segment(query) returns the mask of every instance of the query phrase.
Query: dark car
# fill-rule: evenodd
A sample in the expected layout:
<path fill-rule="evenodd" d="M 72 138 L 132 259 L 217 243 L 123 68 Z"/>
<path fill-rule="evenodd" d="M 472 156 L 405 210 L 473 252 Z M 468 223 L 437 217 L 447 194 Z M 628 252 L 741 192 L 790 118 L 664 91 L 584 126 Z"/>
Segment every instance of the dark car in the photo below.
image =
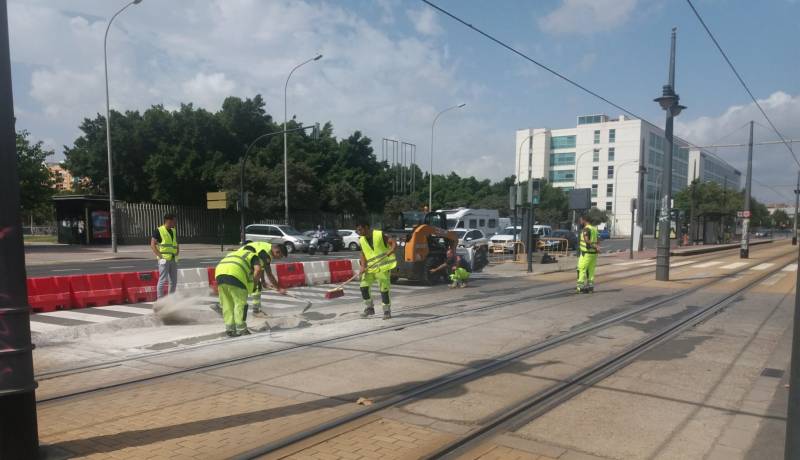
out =
<path fill-rule="evenodd" d="M 333 229 L 321 229 L 323 235 L 320 239 L 320 243 L 329 242 L 332 246 L 334 251 L 338 251 L 344 249 L 344 242 L 342 237 L 337 230 Z M 310 230 L 308 231 L 303 233 L 313 238 L 317 232 L 316 230 Z"/>

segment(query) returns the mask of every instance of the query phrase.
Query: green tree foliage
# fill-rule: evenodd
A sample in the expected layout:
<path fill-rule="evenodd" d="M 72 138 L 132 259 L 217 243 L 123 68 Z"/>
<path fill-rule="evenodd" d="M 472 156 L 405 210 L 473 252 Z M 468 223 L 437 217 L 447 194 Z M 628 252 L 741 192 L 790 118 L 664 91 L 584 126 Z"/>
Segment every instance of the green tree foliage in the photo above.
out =
<path fill-rule="evenodd" d="M 594 225 L 597 225 L 601 223 L 607 223 L 609 220 L 609 216 L 607 212 L 599 209 L 595 207 L 590 209 L 586 214 L 586 216 L 590 223 Z"/>
<path fill-rule="evenodd" d="M 777 209 L 773 213 L 771 217 L 773 223 L 775 227 L 784 228 L 789 227 L 792 221 L 790 217 L 786 212 L 781 209 Z"/>
<path fill-rule="evenodd" d="M 697 218 L 702 216 L 708 219 L 731 222 L 736 218 L 737 212 L 744 209 L 744 192 L 726 189 L 717 183 L 712 181 L 702 182 L 695 180 L 690 186 L 682 190 L 675 195 L 675 207 L 684 211 L 688 217 L 692 213 L 692 204 L 694 204 L 694 213 Z M 751 227 L 769 227 L 773 225 L 772 219 L 766 206 L 755 199 L 751 197 L 750 204 L 751 214 Z"/>
<path fill-rule="evenodd" d="M 45 150 L 41 141 L 33 143 L 29 140 L 29 133 L 25 130 L 16 133 L 17 168 L 20 184 L 20 202 L 21 212 L 30 219 L 31 215 L 35 221 L 40 223 L 52 220 L 52 205 L 51 198 L 55 191 L 56 178 L 47 167 L 45 160 L 54 153 L 49 150 Z"/>

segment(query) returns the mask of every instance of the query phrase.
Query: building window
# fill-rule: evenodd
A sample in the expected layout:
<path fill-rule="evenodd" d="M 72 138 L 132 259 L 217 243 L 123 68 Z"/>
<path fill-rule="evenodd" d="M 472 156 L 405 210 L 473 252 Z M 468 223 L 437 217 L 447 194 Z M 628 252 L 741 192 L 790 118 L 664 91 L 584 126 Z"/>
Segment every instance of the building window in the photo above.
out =
<path fill-rule="evenodd" d="M 570 182 L 574 181 L 575 173 L 574 175 L 574 170 L 554 170 L 556 171 L 551 170 L 549 173 L 549 180 L 551 183 L 560 182 Z"/>
<path fill-rule="evenodd" d="M 614 166 L 608 166 L 607 171 L 607 178 L 609 179 L 613 179 L 614 177 Z"/>
<path fill-rule="evenodd" d="M 609 197 L 613 197 L 614 189 L 614 188 L 613 184 L 607 184 L 607 191 L 606 196 Z"/>
<path fill-rule="evenodd" d="M 598 149 L 594 149 L 593 152 L 593 162 L 597 163 L 598 161 L 599 163 L 600 151 L 599 149 Z"/>
<path fill-rule="evenodd" d="M 613 162 L 615 159 L 615 149 L 614 147 L 610 147 L 608 150 L 608 160 L 609 162 Z"/>
<path fill-rule="evenodd" d="M 606 211 L 611 212 L 613 209 L 613 204 L 610 200 L 609 202 L 606 202 L 606 206 L 605 207 Z"/>
<path fill-rule="evenodd" d="M 592 115 L 590 116 L 582 116 L 578 117 L 578 125 L 586 124 L 590 124 L 599 123 L 606 121 L 607 117 L 603 115 Z"/>
<path fill-rule="evenodd" d="M 599 144 L 600 142 L 600 130 L 595 130 L 594 133 L 594 144 Z"/>
<path fill-rule="evenodd" d="M 598 191 L 598 184 L 592 184 L 591 193 L 591 197 L 597 197 Z"/>
<path fill-rule="evenodd" d="M 597 180 L 599 175 L 599 166 L 593 166 L 592 171 L 592 180 Z"/>
<path fill-rule="evenodd" d="M 591 202 L 591 206 L 592 208 L 596 208 L 597 206 L 597 202 L 593 202 L 595 201 Z"/>
<path fill-rule="evenodd" d="M 610 143 L 614 143 L 616 139 L 616 130 L 614 129 L 610 129 L 609 132 L 609 138 L 608 142 Z"/>
<path fill-rule="evenodd" d="M 550 166 L 573 165 L 575 164 L 575 152 L 570 152 L 566 153 L 550 153 Z"/>
<path fill-rule="evenodd" d="M 550 144 L 550 149 L 571 148 L 575 148 L 576 144 L 576 136 L 572 135 L 570 136 L 557 136 L 551 137 Z"/>

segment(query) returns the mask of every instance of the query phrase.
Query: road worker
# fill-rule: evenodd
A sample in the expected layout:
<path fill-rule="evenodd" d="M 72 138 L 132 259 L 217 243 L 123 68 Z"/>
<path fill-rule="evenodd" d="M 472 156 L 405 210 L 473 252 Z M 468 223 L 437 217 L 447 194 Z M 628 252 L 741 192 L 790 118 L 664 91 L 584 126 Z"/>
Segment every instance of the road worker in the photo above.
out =
<path fill-rule="evenodd" d="M 360 265 L 360 287 L 364 305 L 364 309 L 361 315 L 362 318 L 367 318 L 375 314 L 374 305 L 370 292 L 371 286 L 374 282 L 378 282 L 381 295 L 383 311 L 383 319 L 391 319 L 391 302 L 390 298 L 391 278 L 391 270 L 395 268 L 397 264 L 395 256 L 396 243 L 394 239 L 388 237 L 380 230 L 371 230 L 369 223 L 363 222 L 356 225 L 356 231 L 360 236 L 359 243 L 361 248 Z"/>
<path fill-rule="evenodd" d="M 466 283 L 469 278 L 470 274 L 468 265 L 464 259 L 456 254 L 454 249 L 450 248 L 447 252 L 447 258 L 443 264 L 430 270 L 430 273 L 436 273 L 446 270 L 451 281 L 450 288 L 461 288 L 466 287 Z"/>
<path fill-rule="evenodd" d="M 250 331 L 247 327 L 245 314 L 248 294 L 255 290 L 255 280 L 261 279 L 263 261 L 256 253 L 244 248 L 241 248 L 227 254 L 215 268 L 215 275 L 226 333 L 230 337 L 236 337 L 240 335 L 249 335 Z"/>
<path fill-rule="evenodd" d="M 255 242 L 247 241 L 242 248 L 250 251 L 258 255 L 262 263 L 261 277 L 254 280 L 255 286 L 255 290 L 248 295 L 247 304 L 254 315 L 262 316 L 261 303 L 261 298 L 262 290 L 267 287 L 266 279 L 268 279 L 271 286 L 281 295 L 286 295 L 287 291 L 279 286 L 278 282 L 271 270 L 271 263 L 273 259 L 280 259 L 287 256 L 287 252 L 286 247 L 282 244 L 274 244 L 263 242 Z M 247 308 L 245 308 L 244 318 L 246 321 L 247 313 Z"/>
<path fill-rule="evenodd" d="M 175 227 L 176 219 L 173 214 L 169 213 L 164 215 L 163 224 L 152 232 L 150 246 L 158 261 L 157 299 L 165 295 L 166 286 L 168 283 L 170 294 L 175 292 L 177 285 L 177 264 L 179 252 L 179 247 Z"/>
<path fill-rule="evenodd" d="M 598 241 L 598 231 L 596 226 L 592 225 L 586 215 L 580 216 L 580 223 L 582 226 L 579 237 L 579 249 L 580 253 L 578 261 L 577 293 L 588 293 L 593 292 L 595 273 L 599 248 Z"/>

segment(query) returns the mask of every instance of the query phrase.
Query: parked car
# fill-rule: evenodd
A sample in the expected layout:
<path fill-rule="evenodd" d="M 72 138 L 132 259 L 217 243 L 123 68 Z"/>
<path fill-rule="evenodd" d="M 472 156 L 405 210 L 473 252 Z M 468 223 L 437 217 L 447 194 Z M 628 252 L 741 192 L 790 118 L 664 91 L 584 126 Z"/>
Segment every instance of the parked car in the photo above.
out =
<path fill-rule="evenodd" d="M 488 245 L 489 241 L 481 230 L 475 229 L 457 229 L 453 231 L 458 238 L 458 247 L 470 247 L 484 245 Z"/>
<path fill-rule="evenodd" d="M 346 230 L 338 230 L 338 234 L 342 237 L 343 241 L 343 245 L 349 249 L 355 251 L 360 249 L 359 242 L 360 237 L 355 230 L 344 229 Z"/>
<path fill-rule="evenodd" d="M 609 239 L 610 237 L 610 233 L 607 227 L 606 229 L 599 230 L 598 233 L 598 238 L 601 239 Z"/>
<path fill-rule="evenodd" d="M 492 245 L 492 251 L 497 252 L 513 252 L 514 244 L 515 241 L 519 241 L 519 235 L 521 231 L 521 226 L 508 226 L 497 234 L 491 237 L 490 242 Z"/>
<path fill-rule="evenodd" d="M 321 238 L 322 242 L 329 242 L 333 247 L 334 251 L 339 251 L 345 247 L 342 236 L 340 236 L 337 230 L 331 229 L 322 229 L 323 237 Z M 310 240 L 314 237 L 317 232 L 316 228 L 302 233 Z"/>
<path fill-rule="evenodd" d="M 307 252 L 309 243 L 311 239 L 292 227 L 287 225 L 252 224 L 245 227 L 245 239 L 253 241 L 260 241 L 272 243 L 284 243 L 288 253 L 299 251 Z"/>
<path fill-rule="evenodd" d="M 569 230 L 556 230 L 551 233 L 550 237 L 551 239 L 545 238 L 540 241 L 540 249 L 551 251 L 562 250 L 572 250 L 576 248 L 578 241 L 577 236 Z M 567 240 L 567 246 L 565 249 L 563 240 Z"/>

